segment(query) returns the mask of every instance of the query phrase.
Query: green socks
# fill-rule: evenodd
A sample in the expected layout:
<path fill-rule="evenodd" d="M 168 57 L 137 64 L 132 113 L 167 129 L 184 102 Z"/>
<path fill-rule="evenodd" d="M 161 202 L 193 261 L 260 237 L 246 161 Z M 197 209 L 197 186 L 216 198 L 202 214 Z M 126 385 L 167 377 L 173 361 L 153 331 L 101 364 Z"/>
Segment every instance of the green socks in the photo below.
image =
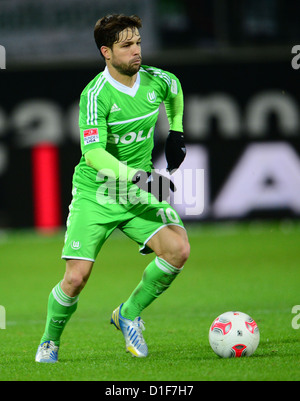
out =
<path fill-rule="evenodd" d="M 168 288 L 181 270 L 171 265 L 162 258 L 157 257 L 146 267 L 141 281 L 130 296 L 128 300 L 122 305 L 122 316 L 131 320 L 133 320 L 155 299 Z M 63 292 L 59 283 L 54 287 L 49 296 L 47 318 L 45 330 L 40 343 L 51 340 L 58 346 L 59 346 L 62 333 L 67 323 L 77 308 L 78 296 L 74 297 L 69 297 Z"/>
<path fill-rule="evenodd" d="M 59 346 L 60 342 L 60 338 L 65 326 L 76 309 L 77 308 L 78 296 L 74 297 L 69 297 L 63 292 L 59 283 L 54 287 L 49 296 L 48 305 L 48 310 L 45 331 L 41 340 L 41 343 L 50 340 L 54 341 L 55 345 Z"/>
<path fill-rule="evenodd" d="M 122 316 L 131 320 L 134 320 L 141 312 L 144 309 L 155 299 L 169 287 L 178 274 L 182 270 L 171 265 L 162 258 L 156 257 L 147 267 L 145 270 L 141 281 L 130 296 L 128 300 L 122 305 Z"/>

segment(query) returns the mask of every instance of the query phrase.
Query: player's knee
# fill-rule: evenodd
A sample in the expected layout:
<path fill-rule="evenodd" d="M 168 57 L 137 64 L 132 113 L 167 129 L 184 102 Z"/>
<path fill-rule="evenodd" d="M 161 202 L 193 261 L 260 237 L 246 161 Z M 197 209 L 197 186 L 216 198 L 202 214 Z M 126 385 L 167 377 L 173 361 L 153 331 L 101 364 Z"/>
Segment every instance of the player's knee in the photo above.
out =
<path fill-rule="evenodd" d="M 87 281 L 83 275 L 80 272 L 74 271 L 68 274 L 66 278 L 68 283 L 72 288 L 74 290 L 77 292 L 80 292 L 84 287 Z"/>
<path fill-rule="evenodd" d="M 180 267 L 181 267 L 184 265 L 188 258 L 190 254 L 190 245 L 188 241 L 182 240 L 178 247 L 177 257 L 179 261 Z"/>
<path fill-rule="evenodd" d="M 73 291 L 74 293 L 78 293 L 83 289 L 85 285 L 88 280 L 90 274 L 90 270 L 82 267 L 80 263 L 80 262 L 73 260 L 74 261 L 69 261 L 67 262 L 67 266 L 66 273 L 64 278 L 66 281 L 68 285 Z"/>
<path fill-rule="evenodd" d="M 156 254 L 174 267 L 181 268 L 187 260 L 189 256 L 190 252 L 190 247 L 189 243 L 188 238 L 185 232 L 182 228 L 178 229 L 173 229 L 166 227 L 161 230 L 155 235 L 151 239 L 147 244 Z"/>
<path fill-rule="evenodd" d="M 190 245 L 188 241 L 187 241 L 185 245 L 184 251 L 183 253 L 184 261 L 185 263 L 188 259 L 190 255 Z"/>
<path fill-rule="evenodd" d="M 179 268 L 183 267 L 189 256 L 190 252 L 190 246 L 188 241 L 183 239 L 179 237 L 177 240 L 169 250 L 169 263 Z"/>

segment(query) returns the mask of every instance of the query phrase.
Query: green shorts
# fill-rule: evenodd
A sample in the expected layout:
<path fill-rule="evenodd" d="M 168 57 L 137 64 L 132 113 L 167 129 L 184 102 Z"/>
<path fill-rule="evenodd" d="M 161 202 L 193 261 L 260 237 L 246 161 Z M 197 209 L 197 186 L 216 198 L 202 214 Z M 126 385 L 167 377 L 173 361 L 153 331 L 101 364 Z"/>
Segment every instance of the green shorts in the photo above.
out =
<path fill-rule="evenodd" d="M 184 228 L 181 218 L 169 203 L 163 202 L 128 204 L 117 203 L 113 204 L 101 204 L 98 202 L 94 192 L 83 191 L 73 188 L 73 198 L 69 208 L 69 215 L 67 221 L 67 227 L 62 255 L 62 259 L 79 259 L 93 261 L 95 260 L 103 244 L 113 231 L 117 228 L 130 238 L 139 244 L 141 254 L 147 254 L 153 251 L 146 245 L 153 235 L 162 228 L 168 225 L 176 225 Z"/>

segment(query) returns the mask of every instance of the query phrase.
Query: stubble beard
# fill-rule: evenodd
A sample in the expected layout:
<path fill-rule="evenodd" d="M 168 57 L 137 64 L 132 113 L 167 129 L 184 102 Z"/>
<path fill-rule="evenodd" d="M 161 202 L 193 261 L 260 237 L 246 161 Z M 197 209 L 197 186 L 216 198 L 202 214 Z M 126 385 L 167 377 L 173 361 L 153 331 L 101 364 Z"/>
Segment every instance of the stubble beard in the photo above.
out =
<path fill-rule="evenodd" d="M 128 63 L 130 64 L 119 63 L 121 64 L 112 63 L 112 65 L 120 74 L 125 75 L 131 77 L 135 75 L 139 70 L 141 65 L 141 59 L 139 64 Z"/>

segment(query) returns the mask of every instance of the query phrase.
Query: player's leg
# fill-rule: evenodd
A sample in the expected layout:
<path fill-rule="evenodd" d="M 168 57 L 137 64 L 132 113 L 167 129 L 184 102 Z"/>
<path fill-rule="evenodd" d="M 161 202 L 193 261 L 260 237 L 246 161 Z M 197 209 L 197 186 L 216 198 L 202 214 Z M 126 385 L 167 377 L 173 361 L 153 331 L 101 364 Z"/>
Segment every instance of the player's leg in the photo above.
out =
<path fill-rule="evenodd" d="M 102 219 L 97 215 L 100 205 L 86 198 L 79 198 L 74 190 L 74 196 L 70 208 L 70 212 L 67 223 L 67 229 L 64 246 L 61 258 L 66 259 L 66 270 L 63 280 L 56 285 L 50 293 L 48 301 L 47 316 L 45 329 L 36 357 L 36 361 L 41 362 L 56 362 L 58 349 L 62 333 L 66 325 L 77 308 L 78 300 L 78 296 L 84 287 L 91 273 L 94 261 L 101 247 L 109 235 L 114 230 L 114 225 L 101 225 L 97 223 Z"/>
<path fill-rule="evenodd" d="M 122 311 L 123 316 L 133 320 L 161 294 L 167 290 L 180 272 L 189 255 L 190 248 L 186 232 L 182 227 L 174 226 L 170 225 L 162 228 L 147 242 L 147 246 L 153 250 L 157 256 L 146 268 L 140 282 L 123 306 Z"/>
<path fill-rule="evenodd" d="M 66 265 L 66 271 L 63 280 L 56 285 L 50 293 L 48 302 L 47 319 L 45 330 L 41 342 L 52 340 L 56 346 L 60 346 L 60 338 L 67 323 L 77 308 L 78 299 L 79 294 L 85 285 L 92 270 L 93 262 L 85 260 L 67 260 Z"/>
<path fill-rule="evenodd" d="M 66 272 L 63 280 L 56 285 L 51 291 L 48 299 L 47 316 L 45 330 L 40 342 L 40 344 L 36 356 L 36 362 L 56 362 L 58 358 L 58 350 L 60 343 L 60 339 L 64 329 L 73 314 L 77 310 L 78 297 L 80 293 L 87 281 L 92 269 L 93 262 L 85 260 L 67 260 L 66 265 Z"/>
<path fill-rule="evenodd" d="M 166 204 L 160 204 L 158 209 L 153 209 L 147 210 L 121 227 L 125 234 L 142 245 L 141 252 L 144 253 L 155 252 L 157 256 L 146 268 L 141 281 L 124 304 L 122 304 L 113 312 L 111 321 L 118 329 L 122 330 L 125 340 L 127 350 L 137 357 L 145 357 L 148 353 L 148 349 L 142 335 L 143 323 L 139 317 L 140 313 L 168 288 L 180 272 L 189 255 L 189 245 L 187 235 L 180 218 L 175 210 Z M 163 220 L 159 220 L 162 216 Z"/>

